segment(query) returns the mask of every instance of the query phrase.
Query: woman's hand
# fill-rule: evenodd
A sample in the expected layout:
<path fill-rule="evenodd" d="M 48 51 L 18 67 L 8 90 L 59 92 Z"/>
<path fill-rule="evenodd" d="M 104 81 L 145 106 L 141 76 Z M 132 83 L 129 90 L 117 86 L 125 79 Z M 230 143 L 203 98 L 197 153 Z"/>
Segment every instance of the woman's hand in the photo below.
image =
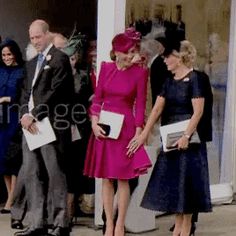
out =
<path fill-rule="evenodd" d="M 186 150 L 188 148 L 189 142 L 189 138 L 184 135 L 173 145 L 177 145 L 179 151 L 180 150 Z"/>
<path fill-rule="evenodd" d="M 93 132 L 95 136 L 97 139 L 102 138 L 106 138 L 105 133 L 106 133 L 99 125 L 95 124 L 92 125 Z"/>
<path fill-rule="evenodd" d="M 0 99 L 0 103 L 9 102 L 11 101 L 11 97 L 7 96 L 2 97 Z"/>
<path fill-rule="evenodd" d="M 132 138 L 127 147 L 128 150 L 126 154 L 130 157 L 138 150 L 140 146 L 144 144 L 147 138 L 144 134 L 141 133 L 140 135 L 136 135 Z"/>

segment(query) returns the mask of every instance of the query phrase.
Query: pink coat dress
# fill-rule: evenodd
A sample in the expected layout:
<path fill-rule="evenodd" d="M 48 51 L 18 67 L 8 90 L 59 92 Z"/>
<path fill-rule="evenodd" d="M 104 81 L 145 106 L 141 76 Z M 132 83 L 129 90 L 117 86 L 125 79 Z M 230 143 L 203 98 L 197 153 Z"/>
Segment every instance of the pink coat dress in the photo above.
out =
<path fill-rule="evenodd" d="M 147 173 L 147 169 L 152 166 L 150 160 L 143 146 L 139 148 L 137 152 L 131 157 L 126 156 L 127 149 L 127 145 L 134 136 L 136 131 L 136 127 L 143 127 L 144 122 L 147 88 L 148 70 L 136 65 L 134 65 L 125 70 L 119 70 L 114 62 L 103 62 L 99 76 L 99 80 L 91 108 L 91 114 L 99 116 L 101 109 L 126 115 L 125 116 L 123 124 L 118 140 L 108 138 L 104 139 L 96 139 L 92 133 L 88 147 L 85 163 L 84 174 L 91 177 L 114 179 L 131 179 L 143 174 Z"/>

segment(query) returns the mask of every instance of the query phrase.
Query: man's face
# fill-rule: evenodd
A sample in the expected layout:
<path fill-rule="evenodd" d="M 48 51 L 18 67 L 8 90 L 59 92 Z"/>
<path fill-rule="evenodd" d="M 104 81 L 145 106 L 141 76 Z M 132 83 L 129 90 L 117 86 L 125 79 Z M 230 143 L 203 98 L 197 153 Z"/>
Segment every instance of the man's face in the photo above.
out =
<path fill-rule="evenodd" d="M 32 44 L 35 48 L 38 51 L 36 52 L 41 52 L 45 50 L 48 45 L 49 41 L 49 32 L 43 32 L 42 27 L 40 25 L 36 24 L 35 25 L 31 25 L 29 30 L 29 34 L 30 40 Z"/>

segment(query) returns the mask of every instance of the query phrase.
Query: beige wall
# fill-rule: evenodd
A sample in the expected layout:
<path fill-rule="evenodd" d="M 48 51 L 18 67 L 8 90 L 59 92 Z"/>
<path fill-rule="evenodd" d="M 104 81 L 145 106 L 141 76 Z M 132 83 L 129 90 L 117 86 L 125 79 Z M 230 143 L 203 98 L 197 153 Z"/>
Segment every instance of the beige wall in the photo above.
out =
<path fill-rule="evenodd" d="M 208 43 L 209 36 L 213 33 L 218 33 L 221 43 L 224 48 L 224 52 L 228 55 L 228 45 L 229 37 L 230 5 L 231 1 L 229 0 L 183 0 L 127 0 L 126 17 L 126 23 L 127 27 L 133 21 L 138 19 L 145 18 L 154 19 L 157 14 L 158 9 L 164 8 L 164 18 L 169 20 L 171 18 L 174 23 L 176 20 L 176 5 L 181 3 L 182 7 L 182 19 L 186 25 L 186 36 L 189 40 L 193 42 L 197 48 L 199 57 L 198 58 L 198 66 L 203 70 L 205 65 L 209 60 L 208 55 L 209 48 Z M 227 60 L 227 55 L 224 55 L 224 59 Z"/>
<path fill-rule="evenodd" d="M 138 19 L 147 18 L 153 20 L 159 15 L 163 16 L 164 20 L 171 20 L 176 23 L 176 5 L 181 3 L 182 9 L 182 20 L 185 24 L 186 29 L 186 38 L 194 43 L 197 49 L 198 55 L 196 66 L 200 69 L 207 72 L 211 81 L 213 92 L 213 98 L 214 102 L 213 107 L 213 141 L 208 144 L 208 157 L 211 183 L 215 184 L 219 182 L 219 167 L 222 160 L 224 160 L 221 154 L 222 147 L 224 120 L 226 91 L 225 88 L 227 83 L 228 73 L 229 38 L 230 10 L 231 0 L 127 0 L 126 17 L 126 26 Z M 156 135 L 157 129 L 155 130 L 149 139 L 149 145 L 158 145 L 159 139 Z M 151 109 L 150 93 L 149 91 L 147 102 L 147 116 Z"/>

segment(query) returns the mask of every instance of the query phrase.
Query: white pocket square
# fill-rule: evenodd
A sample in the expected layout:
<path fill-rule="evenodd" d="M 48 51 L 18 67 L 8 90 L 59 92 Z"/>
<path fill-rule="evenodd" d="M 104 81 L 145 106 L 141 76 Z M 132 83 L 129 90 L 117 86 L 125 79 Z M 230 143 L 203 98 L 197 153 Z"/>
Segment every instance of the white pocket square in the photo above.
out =
<path fill-rule="evenodd" d="M 45 65 L 44 68 L 44 70 L 50 69 L 50 66 L 49 65 Z"/>

